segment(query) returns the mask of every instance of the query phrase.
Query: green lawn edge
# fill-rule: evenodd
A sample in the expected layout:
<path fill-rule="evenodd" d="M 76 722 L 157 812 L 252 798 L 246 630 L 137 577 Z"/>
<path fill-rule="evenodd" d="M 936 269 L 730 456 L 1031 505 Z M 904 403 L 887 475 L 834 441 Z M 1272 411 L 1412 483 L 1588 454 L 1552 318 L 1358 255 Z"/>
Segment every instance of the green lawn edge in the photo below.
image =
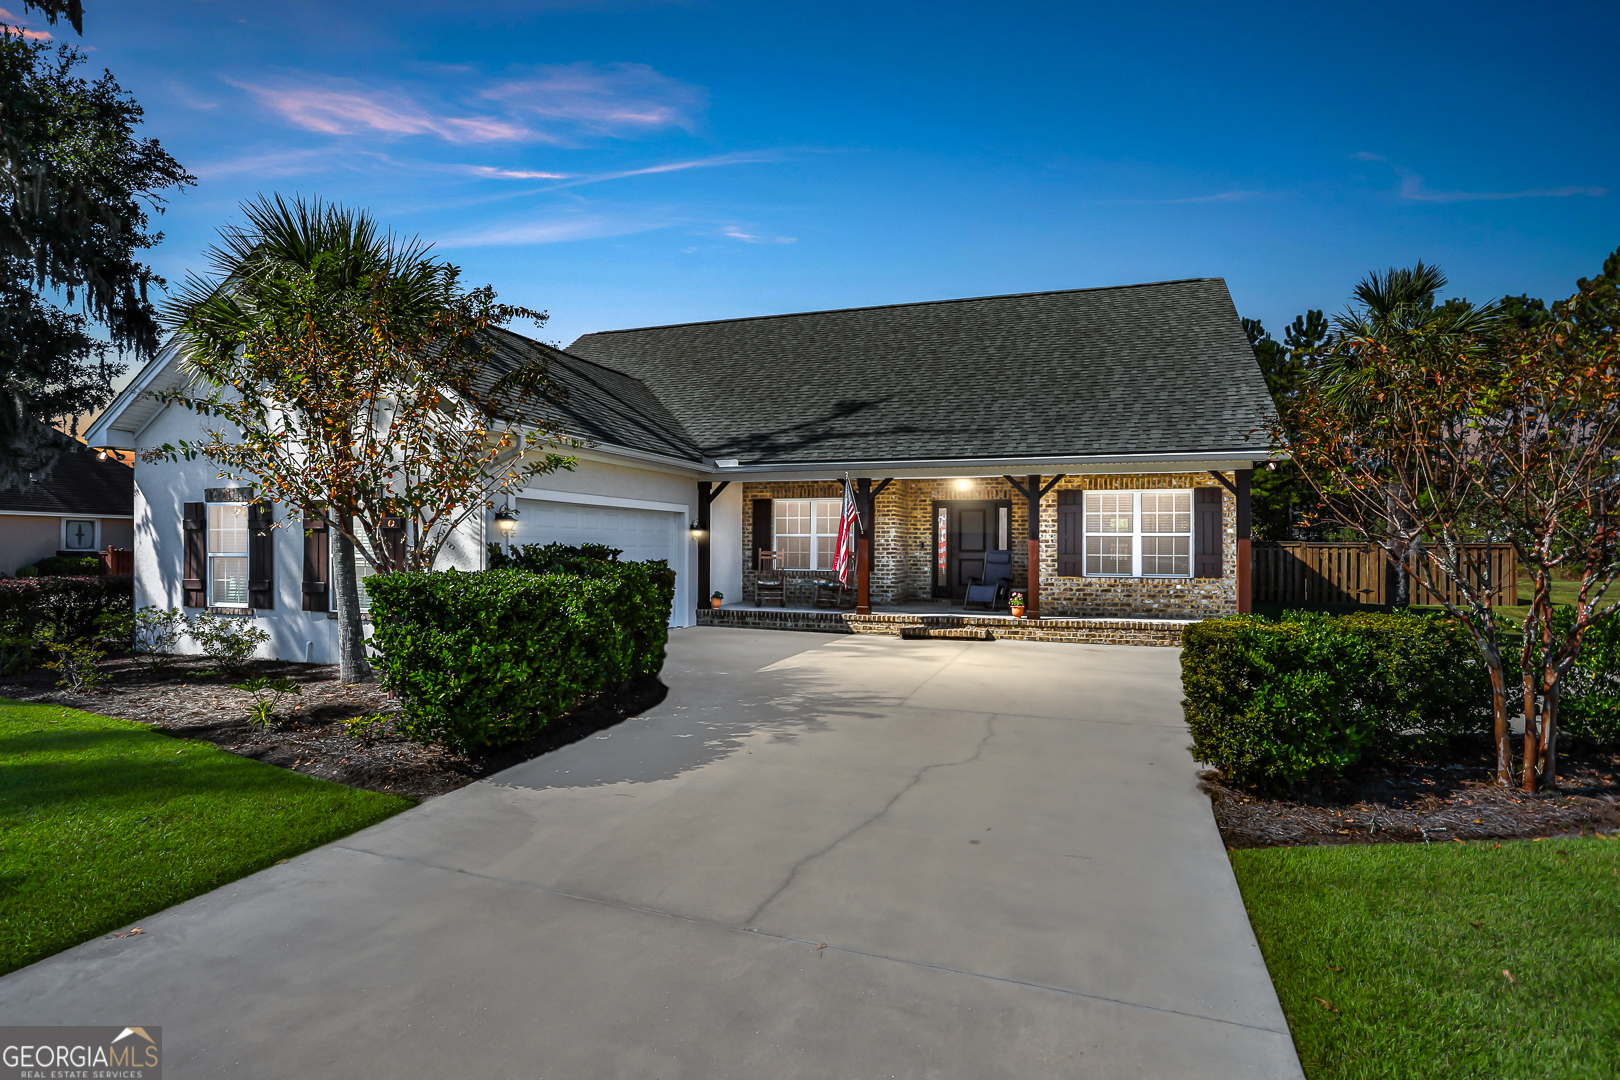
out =
<path fill-rule="evenodd" d="M 1233 870 L 1309 1080 L 1558 1078 L 1620 1074 L 1620 838 L 1562 837 L 1536 841 L 1277 848 L 1230 851 Z"/>
<path fill-rule="evenodd" d="M 415 804 L 412 799 L 347 787 L 234 755 L 206 742 L 169 737 L 142 724 L 53 705 L 27 704 L 0 697 L 0 975 L 12 971 L 383 820 Z"/>

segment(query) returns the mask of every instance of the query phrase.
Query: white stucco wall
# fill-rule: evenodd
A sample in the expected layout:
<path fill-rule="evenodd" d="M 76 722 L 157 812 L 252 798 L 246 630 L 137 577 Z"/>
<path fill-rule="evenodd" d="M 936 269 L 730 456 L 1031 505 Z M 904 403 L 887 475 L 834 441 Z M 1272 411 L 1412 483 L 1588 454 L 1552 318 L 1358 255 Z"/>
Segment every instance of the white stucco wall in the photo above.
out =
<path fill-rule="evenodd" d="M 724 489 L 711 505 L 711 573 L 712 589 L 722 592 L 727 603 L 740 603 L 743 595 L 743 560 L 742 544 L 743 484 L 734 482 Z"/>
<path fill-rule="evenodd" d="M 216 467 L 205 461 L 151 464 L 136 462 L 133 538 L 136 606 L 181 607 L 182 593 L 184 503 L 203 500 L 207 488 L 246 486 L 244 482 L 221 480 Z M 599 460 L 582 460 L 576 470 L 535 478 L 529 488 L 570 493 L 570 500 L 588 504 L 606 499 L 660 505 L 681 518 L 674 625 L 690 625 L 695 601 L 687 587 L 695 572 L 695 548 L 685 527 L 695 517 L 696 475 Z M 336 621 L 329 613 L 302 611 L 303 533 L 301 523 L 279 504 L 275 508 L 274 608 L 254 610 L 253 621 L 272 635 L 259 656 L 297 661 L 336 663 Z M 477 570 L 486 566 L 486 538 L 494 535 L 490 515 L 473 515 L 447 542 L 435 564 L 437 569 Z M 197 416 L 171 406 L 157 416 L 138 437 L 140 450 L 201 435 Z M 198 652 L 193 642 L 184 641 L 182 651 Z"/>

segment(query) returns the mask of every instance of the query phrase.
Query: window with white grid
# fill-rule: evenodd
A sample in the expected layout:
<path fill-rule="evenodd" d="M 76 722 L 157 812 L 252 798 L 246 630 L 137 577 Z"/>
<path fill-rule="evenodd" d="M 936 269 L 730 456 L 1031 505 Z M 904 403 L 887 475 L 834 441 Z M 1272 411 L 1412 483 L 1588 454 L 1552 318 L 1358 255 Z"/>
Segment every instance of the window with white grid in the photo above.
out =
<path fill-rule="evenodd" d="M 1140 518 L 1142 562 L 1141 576 L 1187 577 L 1191 574 L 1192 513 L 1190 491 L 1159 492 L 1140 492 L 1141 512 Z"/>
<path fill-rule="evenodd" d="M 1190 577 L 1192 573 L 1192 492 L 1184 491 L 1105 491 L 1085 493 L 1085 575 L 1095 576 Z"/>
<path fill-rule="evenodd" d="M 222 607 L 248 607 L 247 587 L 249 563 L 248 552 L 247 503 L 210 503 L 207 508 L 207 536 L 209 571 L 208 589 L 210 604 Z"/>
<path fill-rule="evenodd" d="M 1134 507 L 1134 492 L 1086 492 L 1086 533 L 1086 574 L 1101 576 L 1128 576 L 1133 573 Z"/>
<path fill-rule="evenodd" d="M 782 569 L 830 570 L 833 566 L 842 504 L 840 499 L 779 499 L 774 501 L 774 540 Z"/>

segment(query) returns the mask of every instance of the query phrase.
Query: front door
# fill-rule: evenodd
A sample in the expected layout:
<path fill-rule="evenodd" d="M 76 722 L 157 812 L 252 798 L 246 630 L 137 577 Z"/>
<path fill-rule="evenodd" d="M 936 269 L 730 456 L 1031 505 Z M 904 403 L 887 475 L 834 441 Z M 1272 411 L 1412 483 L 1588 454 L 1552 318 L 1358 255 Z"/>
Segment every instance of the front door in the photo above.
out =
<path fill-rule="evenodd" d="M 983 575 L 985 554 L 989 551 L 1006 548 L 1010 503 L 995 501 L 942 501 L 935 504 L 935 597 L 959 600 L 965 595 L 968 584 Z"/>

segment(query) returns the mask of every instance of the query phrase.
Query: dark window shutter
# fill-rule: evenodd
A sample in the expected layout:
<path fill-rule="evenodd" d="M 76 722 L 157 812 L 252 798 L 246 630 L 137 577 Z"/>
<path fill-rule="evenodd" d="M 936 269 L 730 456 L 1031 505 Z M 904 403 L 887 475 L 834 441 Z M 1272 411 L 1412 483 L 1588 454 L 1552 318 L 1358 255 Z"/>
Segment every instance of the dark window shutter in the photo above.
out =
<path fill-rule="evenodd" d="M 1223 577 L 1223 497 L 1220 488 L 1201 487 L 1194 490 L 1194 517 L 1195 577 Z"/>
<path fill-rule="evenodd" d="M 273 569 L 274 557 L 273 530 L 273 511 L 271 502 L 264 501 L 252 504 L 248 511 L 248 552 L 249 556 L 248 583 L 248 606 L 257 609 L 270 609 L 274 607 Z"/>
<path fill-rule="evenodd" d="M 1072 489 L 1058 491 L 1057 520 L 1057 575 L 1062 576 L 1084 576 L 1084 491 Z"/>
<path fill-rule="evenodd" d="M 405 531 L 403 517 L 391 517 L 382 518 L 379 530 L 383 554 L 392 570 L 403 570 L 405 561 Z"/>
<path fill-rule="evenodd" d="M 774 550 L 773 537 L 774 524 L 773 509 L 773 499 L 757 498 L 753 500 L 752 543 L 753 549 L 748 569 L 752 570 L 757 568 L 759 564 L 758 558 L 760 550 Z"/>
<path fill-rule="evenodd" d="M 329 576 L 330 572 L 329 533 L 327 522 L 320 516 L 306 516 L 305 521 L 302 594 L 302 609 L 306 611 L 325 612 L 330 611 L 329 596 Z"/>
<path fill-rule="evenodd" d="M 207 552 L 206 513 L 206 503 L 184 503 L 183 531 L 184 551 L 182 591 L 182 606 L 202 608 L 207 606 L 206 575 Z"/>

